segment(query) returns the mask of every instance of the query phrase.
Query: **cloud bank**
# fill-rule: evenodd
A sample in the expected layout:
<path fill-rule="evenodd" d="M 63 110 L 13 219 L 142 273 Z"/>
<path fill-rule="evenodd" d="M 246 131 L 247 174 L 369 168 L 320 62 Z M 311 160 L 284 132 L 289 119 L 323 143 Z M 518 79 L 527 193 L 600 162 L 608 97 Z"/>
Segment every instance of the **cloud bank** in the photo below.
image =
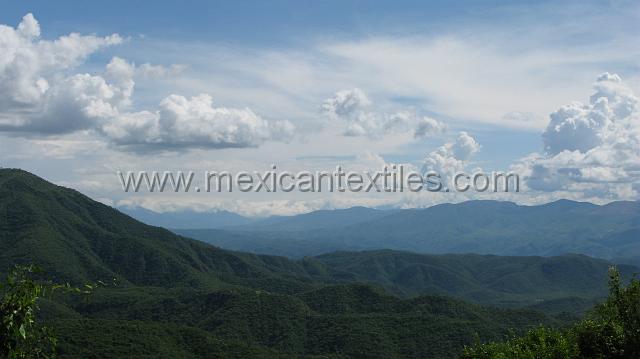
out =
<path fill-rule="evenodd" d="M 133 109 L 133 97 L 136 77 L 161 77 L 175 75 L 183 70 L 183 66 L 173 65 L 168 68 L 159 65 L 143 64 L 138 66 L 115 56 L 100 74 L 77 73 L 69 74 L 90 55 L 103 48 L 122 43 L 124 39 L 117 34 L 104 37 L 86 36 L 73 33 L 52 41 L 41 39 L 40 25 L 32 14 L 27 14 L 16 28 L 0 24 L 0 131 L 22 134 L 27 133 L 45 135 L 70 133 L 85 130 L 100 134 L 112 144 L 149 149 L 182 149 L 194 147 L 209 148 L 256 147 L 269 140 L 287 141 L 293 136 L 294 126 L 286 121 L 267 121 L 248 108 L 240 109 L 215 106 L 211 95 L 202 94 L 188 98 L 174 93 L 161 100 L 157 109 L 137 111 Z"/>

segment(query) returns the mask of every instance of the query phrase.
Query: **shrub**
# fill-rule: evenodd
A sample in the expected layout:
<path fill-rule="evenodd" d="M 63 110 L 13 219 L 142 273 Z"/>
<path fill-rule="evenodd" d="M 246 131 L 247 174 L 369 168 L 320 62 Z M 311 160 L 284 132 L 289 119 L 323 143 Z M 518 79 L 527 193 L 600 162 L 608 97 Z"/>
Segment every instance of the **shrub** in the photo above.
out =
<path fill-rule="evenodd" d="M 46 326 L 37 323 L 36 316 L 39 309 L 38 300 L 43 297 L 48 296 L 57 291 L 86 294 L 90 293 L 94 289 L 94 285 L 85 285 L 83 289 L 73 287 L 68 284 L 57 284 L 49 282 L 41 282 L 33 279 L 34 275 L 40 271 L 36 266 L 15 266 L 7 276 L 5 282 L 0 284 L 0 315 L 1 319 L 0 334 L 0 358 L 18 359 L 27 358 L 55 358 L 57 340 L 52 331 Z"/>
<path fill-rule="evenodd" d="M 597 306 L 587 318 L 570 328 L 563 331 L 541 327 L 527 332 L 524 336 L 518 337 L 513 336 L 504 342 L 478 343 L 474 346 L 465 348 L 462 359 L 569 359 L 573 358 L 590 359 L 602 358 L 611 359 L 619 359 L 640 358 L 640 281 L 634 278 L 630 282 L 626 287 L 621 284 L 620 273 L 614 268 L 610 268 L 609 295 L 605 302 Z"/>

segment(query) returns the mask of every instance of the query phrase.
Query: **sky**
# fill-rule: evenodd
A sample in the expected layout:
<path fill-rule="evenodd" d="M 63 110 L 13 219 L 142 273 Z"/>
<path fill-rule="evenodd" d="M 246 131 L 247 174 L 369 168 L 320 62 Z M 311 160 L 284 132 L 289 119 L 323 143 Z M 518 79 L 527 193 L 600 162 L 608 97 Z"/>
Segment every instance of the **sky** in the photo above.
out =
<path fill-rule="evenodd" d="M 475 199 L 508 200 L 523 204 L 543 203 L 563 198 L 599 203 L 640 198 L 640 121 L 637 95 L 640 91 L 640 3 L 629 1 L 569 2 L 519 1 L 515 2 L 479 1 L 442 2 L 404 1 L 390 3 L 381 1 L 263 2 L 254 1 L 108 2 L 39 1 L 19 2 L 1 0 L 0 5 L 0 167 L 19 167 L 113 206 L 139 206 L 160 212 L 184 210 L 208 211 L 227 210 L 250 216 L 282 215 L 353 206 L 408 208 Z M 461 171 L 515 171 L 525 180 L 519 193 L 123 193 L 116 171 L 266 171 L 273 164 L 286 171 L 331 170 L 337 165 L 356 170 L 372 169 L 391 163 L 441 172 Z"/>

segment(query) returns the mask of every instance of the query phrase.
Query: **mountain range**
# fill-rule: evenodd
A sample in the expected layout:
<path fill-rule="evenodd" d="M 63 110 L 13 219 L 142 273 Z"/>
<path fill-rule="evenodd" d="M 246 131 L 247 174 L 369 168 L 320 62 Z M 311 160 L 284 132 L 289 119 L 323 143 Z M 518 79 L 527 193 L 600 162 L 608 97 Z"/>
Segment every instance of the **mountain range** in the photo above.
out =
<path fill-rule="evenodd" d="M 214 212 L 201 212 L 186 210 L 182 211 L 161 213 L 153 211 L 140 207 L 135 207 L 123 206 L 116 209 L 144 223 L 151 225 L 165 228 L 182 229 L 223 228 L 221 227 L 245 226 L 255 221 L 255 220 L 238 214 L 223 210 Z"/>
<path fill-rule="evenodd" d="M 174 234 L 168 230 L 143 224 L 111 207 L 98 203 L 74 190 L 57 186 L 22 170 L 0 169 L 0 272 L 4 273 L 17 264 L 37 264 L 49 279 L 79 284 L 100 280 L 111 283 L 85 298 L 62 296 L 43 300 L 41 317 L 59 336 L 61 357 L 177 357 L 350 358 L 355 357 L 384 358 L 458 357 L 463 346 L 472 342 L 499 339 L 511 330 L 518 332 L 540 325 L 562 326 L 575 318 L 606 294 L 607 261 L 580 255 L 548 257 L 465 254 L 429 255 L 393 250 L 337 252 L 299 259 L 231 251 Z M 219 235 L 253 236 L 257 231 L 219 231 Z M 618 266 L 626 277 L 637 270 L 636 266 Z M 362 224 L 350 222 L 341 228 L 353 231 Z"/>
<path fill-rule="evenodd" d="M 640 202 L 614 202 L 601 206 L 589 203 L 562 200 L 538 206 L 522 206 L 510 202 L 488 201 L 472 201 L 455 204 L 444 204 L 422 209 L 411 209 L 384 211 L 361 208 L 331 211 L 321 211 L 279 219 L 267 226 L 250 225 L 226 227 L 222 229 L 191 229 L 175 230 L 180 234 L 226 248 L 265 254 L 276 254 L 294 257 L 310 256 L 341 250 L 349 251 L 387 249 L 436 254 L 453 253 L 471 253 L 516 256 L 551 256 L 575 253 L 611 260 L 617 263 L 640 264 Z"/>

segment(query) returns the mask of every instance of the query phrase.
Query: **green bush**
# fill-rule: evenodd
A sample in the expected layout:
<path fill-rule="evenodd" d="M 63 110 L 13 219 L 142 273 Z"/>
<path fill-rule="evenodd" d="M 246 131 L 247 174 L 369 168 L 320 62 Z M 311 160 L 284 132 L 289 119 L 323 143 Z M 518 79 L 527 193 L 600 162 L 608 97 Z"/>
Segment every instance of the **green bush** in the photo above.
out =
<path fill-rule="evenodd" d="M 591 314 L 588 319 L 575 326 L 574 330 L 582 358 L 640 358 L 640 281 L 634 278 L 627 287 L 622 286 L 619 273 L 613 268 L 610 272 L 610 294 L 606 301 L 598 306 Z"/>
<path fill-rule="evenodd" d="M 513 337 L 504 342 L 496 342 L 484 344 L 478 344 L 471 348 L 466 348 L 462 358 L 469 359 L 555 359 L 575 358 L 578 351 L 577 346 L 570 336 L 559 331 L 542 327 L 530 331 L 521 337 Z"/>
<path fill-rule="evenodd" d="M 626 287 L 621 284 L 620 273 L 613 267 L 610 271 L 609 296 L 606 301 L 595 308 L 585 320 L 566 330 L 547 329 L 542 327 L 529 331 L 526 335 L 519 337 L 512 337 L 503 342 L 481 343 L 465 348 L 462 358 L 467 359 L 549 359 L 592 358 L 621 359 L 640 358 L 640 281 L 633 278 Z"/>
<path fill-rule="evenodd" d="M 49 282 L 42 282 L 34 280 L 34 276 L 41 270 L 31 264 L 30 266 L 15 266 L 9 273 L 4 282 L 0 284 L 0 316 L 1 320 L 0 331 L 0 358 L 18 359 L 27 358 L 52 358 L 56 356 L 57 339 L 49 328 L 36 322 L 39 307 L 38 300 L 57 291 L 87 294 L 94 290 L 94 285 L 85 285 L 83 289 L 73 287 L 68 284 L 57 284 Z"/>
<path fill-rule="evenodd" d="M 45 295 L 48 288 L 32 280 L 31 275 L 37 270 L 32 266 L 16 266 L 9 274 L 4 283 L 0 285 L 3 295 L 0 304 L 0 314 L 2 318 L 2 325 L 0 329 L 0 358 L 49 358 L 55 356 L 56 339 L 52 334 L 49 329 L 36 323 L 36 313 L 38 309 L 37 299 Z"/>

